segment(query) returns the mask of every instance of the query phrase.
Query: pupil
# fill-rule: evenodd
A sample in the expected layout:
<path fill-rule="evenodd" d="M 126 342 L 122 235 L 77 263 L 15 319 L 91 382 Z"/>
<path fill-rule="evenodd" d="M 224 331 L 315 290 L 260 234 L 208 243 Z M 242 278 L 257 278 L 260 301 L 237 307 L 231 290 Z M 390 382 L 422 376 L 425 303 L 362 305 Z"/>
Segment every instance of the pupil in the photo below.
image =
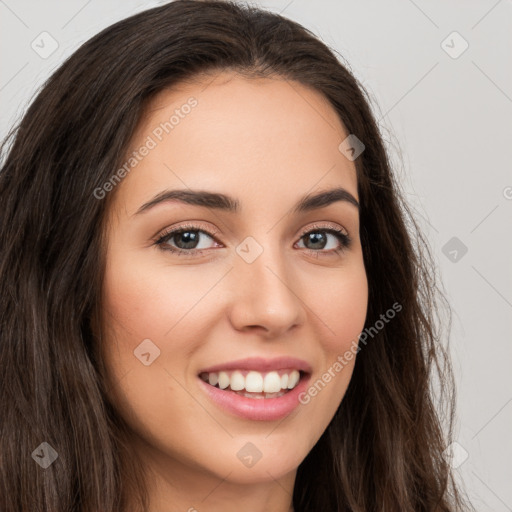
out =
<path fill-rule="evenodd" d="M 198 237 L 196 233 L 190 231 L 186 231 L 178 234 L 175 236 L 187 247 L 181 247 L 179 248 L 194 249 L 194 244 L 198 242 L 197 241 Z"/>
<path fill-rule="evenodd" d="M 325 242 L 325 235 L 321 233 L 311 233 L 305 236 L 310 238 L 308 239 L 314 243 L 318 243 L 319 241 L 321 246 L 322 247 L 316 247 L 314 248 L 319 248 L 321 249 L 325 247 Z M 320 243 L 322 242 L 324 242 L 324 243 Z"/>

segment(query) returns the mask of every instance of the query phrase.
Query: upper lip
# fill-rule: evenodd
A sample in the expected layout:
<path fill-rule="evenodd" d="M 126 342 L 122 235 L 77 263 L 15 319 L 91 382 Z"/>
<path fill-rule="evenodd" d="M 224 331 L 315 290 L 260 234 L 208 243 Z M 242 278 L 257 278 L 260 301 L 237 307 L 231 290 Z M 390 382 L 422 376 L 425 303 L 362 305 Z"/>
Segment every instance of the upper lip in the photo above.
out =
<path fill-rule="evenodd" d="M 307 373 L 311 373 L 312 369 L 311 365 L 305 361 L 294 357 L 283 356 L 278 358 L 268 359 L 260 357 L 255 357 L 236 360 L 218 364 L 201 370 L 200 373 L 208 373 L 217 372 L 225 370 L 252 370 L 260 372 L 287 369 L 291 368 L 294 369 L 301 370 Z"/>

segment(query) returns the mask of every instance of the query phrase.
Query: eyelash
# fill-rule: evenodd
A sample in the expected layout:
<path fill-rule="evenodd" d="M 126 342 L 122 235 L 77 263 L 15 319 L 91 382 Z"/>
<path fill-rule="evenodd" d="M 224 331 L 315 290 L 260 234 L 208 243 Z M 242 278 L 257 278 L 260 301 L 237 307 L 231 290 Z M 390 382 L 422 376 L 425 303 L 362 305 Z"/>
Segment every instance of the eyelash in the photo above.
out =
<path fill-rule="evenodd" d="M 207 235 L 217 242 L 215 238 L 216 233 L 211 233 L 199 226 L 190 224 L 166 231 L 157 237 L 154 243 L 163 251 L 168 251 L 179 256 L 192 257 L 201 255 L 210 249 L 189 249 L 187 250 L 164 245 L 166 241 L 176 235 L 190 231 L 196 231 Z M 341 245 L 339 249 L 332 249 L 327 251 L 321 250 L 304 249 L 308 252 L 314 254 L 317 258 L 320 253 L 327 257 L 335 254 L 340 254 L 350 247 L 352 240 L 350 236 L 342 230 L 334 227 L 326 227 L 319 225 L 313 225 L 311 228 L 301 234 L 298 240 L 311 233 L 322 232 L 329 233 L 337 237 Z"/>

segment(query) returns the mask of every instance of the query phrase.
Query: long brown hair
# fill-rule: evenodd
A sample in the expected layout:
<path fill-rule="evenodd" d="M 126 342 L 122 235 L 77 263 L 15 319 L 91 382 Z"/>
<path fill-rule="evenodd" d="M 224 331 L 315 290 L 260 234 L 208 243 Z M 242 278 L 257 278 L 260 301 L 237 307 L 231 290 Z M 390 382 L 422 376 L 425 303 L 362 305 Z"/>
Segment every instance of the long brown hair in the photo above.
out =
<path fill-rule="evenodd" d="M 99 311 L 105 252 L 103 227 L 115 189 L 100 201 L 93 193 L 109 179 L 117 168 L 150 98 L 163 89 L 204 74 L 231 69 L 247 77 L 275 76 L 311 87 L 327 98 L 348 131 L 363 142 L 366 150 L 355 160 L 360 202 L 360 234 L 369 289 L 366 327 L 371 328 L 395 302 L 402 306 L 400 313 L 373 337 L 358 354 L 352 378 L 341 405 L 324 433 L 299 467 L 292 500 L 296 512 L 355 511 L 462 511 L 464 498 L 442 453 L 452 440 L 455 395 L 450 363 L 437 324 L 440 303 L 447 305 L 438 285 L 430 250 L 402 197 L 372 111 L 368 94 L 334 52 L 301 25 L 276 14 L 234 2 L 222 1 L 178 0 L 117 22 L 86 42 L 50 77 L 20 122 L 3 142 L 0 178 L 0 488 L 0 511 L 102 511 L 127 512 L 130 494 L 144 511 L 149 503 L 141 472 L 130 451 L 127 427 L 108 398 L 106 376 L 91 325 Z M 35 462 L 34 453 L 45 441 L 59 456 L 45 471 Z M 435 375 L 439 386 L 439 409 L 432 388 Z"/>

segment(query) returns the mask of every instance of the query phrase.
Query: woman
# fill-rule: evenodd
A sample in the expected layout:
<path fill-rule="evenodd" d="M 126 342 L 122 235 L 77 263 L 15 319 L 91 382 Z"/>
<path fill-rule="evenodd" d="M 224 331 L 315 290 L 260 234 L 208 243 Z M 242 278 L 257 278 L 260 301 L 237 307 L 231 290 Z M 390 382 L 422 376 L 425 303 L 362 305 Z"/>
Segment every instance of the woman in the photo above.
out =
<path fill-rule="evenodd" d="M 463 502 L 443 453 L 451 441 L 452 408 L 445 434 L 431 394 L 432 370 L 437 370 L 446 404 L 453 405 L 451 368 L 435 331 L 436 289 L 427 247 L 400 197 L 380 135 L 361 86 L 324 44 L 301 26 L 278 15 L 229 2 L 179 0 L 118 22 L 88 41 L 53 74 L 6 143 L 0 179 L 2 253 L 0 261 L 1 313 L 1 511 L 229 511 L 461 511 Z M 415 247 L 407 225 L 410 219 L 420 245 Z"/>

